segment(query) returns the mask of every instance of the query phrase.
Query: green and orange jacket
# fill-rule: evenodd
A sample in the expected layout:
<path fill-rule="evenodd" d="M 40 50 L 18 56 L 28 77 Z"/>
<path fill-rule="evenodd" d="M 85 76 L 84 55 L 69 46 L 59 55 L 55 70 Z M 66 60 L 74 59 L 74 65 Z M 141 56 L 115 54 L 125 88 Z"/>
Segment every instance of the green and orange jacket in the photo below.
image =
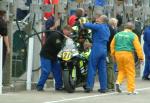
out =
<path fill-rule="evenodd" d="M 142 60 L 144 59 L 143 55 L 142 48 L 139 41 L 138 36 L 130 30 L 129 29 L 125 29 L 125 30 L 116 34 L 113 39 L 111 43 L 111 55 L 114 56 L 115 56 L 115 52 L 125 51 L 128 52 L 132 52 L 136 51 L 137 54 L 139 59 Z"/>

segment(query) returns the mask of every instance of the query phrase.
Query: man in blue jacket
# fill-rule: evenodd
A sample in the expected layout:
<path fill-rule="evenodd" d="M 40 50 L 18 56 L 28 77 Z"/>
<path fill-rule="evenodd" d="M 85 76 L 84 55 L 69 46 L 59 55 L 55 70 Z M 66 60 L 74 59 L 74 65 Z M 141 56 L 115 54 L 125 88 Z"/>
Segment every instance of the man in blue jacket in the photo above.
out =
<path fill-rule="evenodd" d="M 98 91 L 102 93 L 105 93 L 107 90 L 107 79 L 106 64 L 107 48 L 107 43 L 109 39 L 110 33 L 107 23 L 108 19 L 107 20 L 107 16 L 103 15 L 96 17 L 96 23 L 92 24 L 94 23 L 85 23 L 83 26 L 86 28 L 88 28 L 92 30 L 92 46 L 91 53 L 89 58 L 88 67 L 88 71 L 86 87 L 85 93 L 86 92 L 90 93 L 88 92 L 92 91 L 94 84 L 94 79 L 96 72 L 97 67 L 98 69 L 98 73 L 100 85 L 100 89 Z"/>
<path fill-rule="evenodd" d="M 149 76 L 150 74 L 150 26 L 149 26 L 145 28 L 144 33 L 144 46 L 145 60 L 145 67 L 144 69 L 143 78 L 141 79 L 146 80 L 150 80 Z"/>

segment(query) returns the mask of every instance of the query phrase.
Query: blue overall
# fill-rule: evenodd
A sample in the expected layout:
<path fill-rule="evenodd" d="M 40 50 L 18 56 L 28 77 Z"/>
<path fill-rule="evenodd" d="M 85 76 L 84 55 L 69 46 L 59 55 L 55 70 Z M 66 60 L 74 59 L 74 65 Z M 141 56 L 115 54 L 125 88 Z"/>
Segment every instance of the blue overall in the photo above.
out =
<path fill-rule="evenodd" d="M 88 69 L 87 82 L 86 84 L 87 88 L 91 89 L 92 91 L 94 84 L 94 78 L 96 74 L 96 69 L 98 69 L 98 73 L 100 85 L 100 89 L 102 90 L 106 90 L 107 88 L 107 79 L 106 64 L 107 48 L 107 43 L 109 39 L 110 33 L 109 29 L 107 25 L 108 24 L 99 24 L 85 23 L 84 26 L 86 28 L 88 28 L 92 30 L 92 41 L 93 41 L 90 57 L 89 56 Z"/>
<path fill-rule="evenodd" d="M 144 70 L 143 77 L 148 78 L 148 77 L 150 74 L 150 26 L 148 27 L 144 30 L 144 46 L 145 60 L 145 66 Z"/>
<path fill-rule="evenodd" d="M 43 57 L 41 57 L 41 75 L 37 85 L 39 87 L 42 89 L 43 89 L 45 83 L 48 78 L 48 77 L 50 73 L 51 72 L 52 72 L 55 80 L 55 89 L 63 88 L 62 87 L 63 83 L 62 82 L 62 78 L 61 69 L 59 61 L 54 61 L 56 62 L 49 60 L 51 59 L 47 59 Z"/>

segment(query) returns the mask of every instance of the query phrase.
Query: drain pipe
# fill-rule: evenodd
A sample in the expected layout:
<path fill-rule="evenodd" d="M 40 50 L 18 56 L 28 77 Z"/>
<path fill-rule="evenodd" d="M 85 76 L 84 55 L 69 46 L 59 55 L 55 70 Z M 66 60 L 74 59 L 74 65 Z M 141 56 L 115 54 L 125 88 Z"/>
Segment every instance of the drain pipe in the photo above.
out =
<path fill-rule="evenodd" d="M 142 64 L 140 64 L 140 78 L 142 78 L 144 70 L 145 64 L 145 56 L 144 52 L 143 53 L 144 57 L 144 63 Z M 141 36 L 141 41 L 142 51 L 145 51 L 143 49 L 144 44 L 143 35 L 143 34 Z"/>

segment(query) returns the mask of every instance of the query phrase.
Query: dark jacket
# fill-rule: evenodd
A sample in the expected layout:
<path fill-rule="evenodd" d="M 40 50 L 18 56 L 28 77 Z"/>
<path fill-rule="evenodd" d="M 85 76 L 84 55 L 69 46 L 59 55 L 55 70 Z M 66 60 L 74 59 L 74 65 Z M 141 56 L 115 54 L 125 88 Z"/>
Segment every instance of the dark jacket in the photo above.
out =
<path fill-rule="evenodd" d="M 7 23 L 2 19 L 4 18 L 0 17 L 0 35 L 3 36 L 7 36 Z"/>
<path fill-rule="evenodd" d="M 117 32 L 117 30 L 112 28 L 112 26 L 108 25 L 109 26 L 110 34 L 109 40 L 107 45 L 107 49 L 109 53 L 110 51 L 110 45 L 112 40 L 114 36 Z"/>
<path fill-rule="evenodd" d="M 7 36 L 7 23 L 2 19 L 4 18 L 0 17 L 0 36 Z M 5 60 L 7 51 L 6 47 L 7 48 L 5 43 L 4 42 L 4 38 L 3 40 L 3 61 L 6 61 Z M 4 65 L 4 63 L 6 62 L 3 62 L 3 67 Z"/>
<path fill-rule="evenodd" d="M 49 35 L 47 39 L 45 44 L 43 46 L 40 53 L 40 56 L 45 58 L 48 59 L 56 60 L 57 59 L 57 55 L 62 48 L 64 44 L 65 37 L 59 32 L 54 31 L 52 32 L 47 32 L 47 35 Z"/>

